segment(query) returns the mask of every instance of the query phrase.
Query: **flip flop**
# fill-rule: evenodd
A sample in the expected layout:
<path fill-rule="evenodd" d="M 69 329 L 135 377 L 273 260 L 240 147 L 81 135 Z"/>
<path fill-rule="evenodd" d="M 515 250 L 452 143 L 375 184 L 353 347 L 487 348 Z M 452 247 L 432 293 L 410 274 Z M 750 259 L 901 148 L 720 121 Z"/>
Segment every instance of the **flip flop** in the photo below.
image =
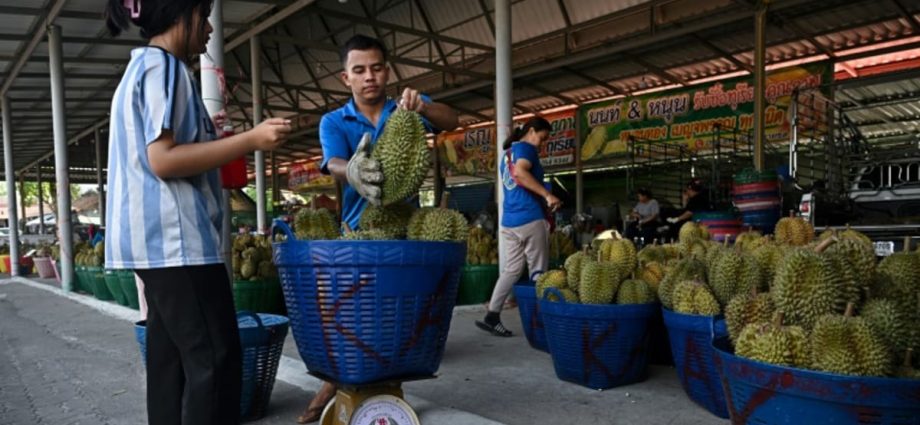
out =
<path fill-rule="evenodd" d="M 501 322 L 497 323 L 493 326 L 481 321 L 476 321 L 476 326 L 483 330 L 492 334 L 493 335 L 501 337 L 510 337 L 513 335 L 511 331 L 505 328 Z"/>

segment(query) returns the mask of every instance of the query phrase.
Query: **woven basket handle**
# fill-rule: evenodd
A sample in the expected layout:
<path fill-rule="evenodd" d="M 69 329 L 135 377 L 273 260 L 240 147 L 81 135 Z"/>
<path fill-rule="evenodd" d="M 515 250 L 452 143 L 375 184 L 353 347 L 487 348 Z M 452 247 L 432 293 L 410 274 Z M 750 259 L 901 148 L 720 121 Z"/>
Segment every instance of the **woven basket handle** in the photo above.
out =
<path fill-rule="evenodd" d="M 712 340 L 723 337 L 728 335 L 727 326 L 723 315 L 719 314 L 721 315 L 713 316 L 710 322 L 710 335 Z"/>
<path fill-rule="evenodd" d="M 264 325 L 259 315 L 251 311 L 246 310 L 242 310 L 237 313 L 237 319 L 245 317 L 249 317 L 253 319 L 256 323 L 258 328 L 264 331 Z"/>
<path fill-rule="evenodd" d="M 550 288 L 546 288 L 541 296 L 542 299 L 547 300 L 549 295 L 554 295 L 558 298 L 557 302 L 566 303 L 565 297 L 563 295 L 557 288 L 551 287 Z"/>
<path fill-rule="evenodd" d="M 535 281 L 538 276 L 544 273 L 544 271 L 540 270 L 538 270 L 531 273 L 530 277 L 530 281 Z"/>
<path fill-rule="evenodd" d="M 272 223 L 271 234 L 272 243 L 276 242 L 275 235 L 280 231 L 284 233 L 288 241 L 296 240 L 296 237 L 288 224 L 283 221 L 279 219 L 274 219 Z"/>

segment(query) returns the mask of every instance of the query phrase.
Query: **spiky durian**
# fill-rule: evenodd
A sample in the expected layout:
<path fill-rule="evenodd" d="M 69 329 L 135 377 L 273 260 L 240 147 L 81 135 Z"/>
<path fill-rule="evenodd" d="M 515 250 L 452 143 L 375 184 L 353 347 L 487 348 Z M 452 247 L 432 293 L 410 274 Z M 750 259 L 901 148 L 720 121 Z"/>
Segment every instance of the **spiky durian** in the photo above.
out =
<path fill-rule="evenodd" d="M 845 297 L 845 293 L 841 287 L 839 276 L 832 261 L 814 250 L 803 248 L 798 248 L 789 252 L 783 259 L 777 271 L 771 292 L 778 311 L 783 312 L 788 323 L 801 326 L 807 330 L 811 329 L 819 317 L 839 311 L 839 301 Z M 823 241 L 821 250 L 834 240 Z"/>
<path fill-rule="evenodd" d="M 625 239 L 613 240 L 615 239 L 608 239 L 603 242 L 600 248 L 599 260 L 613 263 L 617 269 L 620 276 L 627 276 L 633 273 L 636 267 L 637 261 L 637 255 L 635 246 L 632 241 Z"/>
<path fill-rule="evenodd" d="M 810 367 L 817 370 L 841 374 L 865 376 L 885 376 L 891 372 L 892 360 L 888 349 L 884 344 L 872 331 L 865 319 L 852 316 L 853 304 L 848 305 L 845 315 L 833 314 L 822 316 L 816 323 L 810 337 Z"/>
<path fill-rule="evenodd" d="M 564 267 L 567 272 L 567 282 L 568 288 L 577 291 L 579 287 L 579 281 L 581 274 L 583 261 L 588 258 L 588 254 L 584 251 L 579 251 L 569 256 L 564 263 Z"/>
<path fill-rule="evenodd" d="M 468 234 L 468 224 L 464 216 L 457 211 L 444 208 L 422 208 L 416 211 L 409 220 L 407 238 L 411 240 L 440 241 L 466 241 Z"/>
<path fill-rule="evenodd" d="M 754 289 L 761 289 L 763 285 L 762 280 L 763 276 L 758 264 L 752 257 L 734 250 L 730 250 L 718 258 L 709 269 L 709 284 L 720 305 L 725 306 L 738 294 L 749 292 Z"/>
<path fill-rule="evenodd" d="M 408 223 L 415 209 L 411 204 L 400 202 L 387 206 L 378 206 L 368 205 L 363 212 L 359 221 L 359 230 L 369 230 L 373 229 L 377 230 L 384 235 L 384 239 L 405 239 Z"/>
<path fill-rule="evenodd" d="M 615 300 L 617 304 L 642 304 L 654 302 L 657 297 L 649 284 L 642 280 L 636 279 L 627 279 L 621 283 L 616 295 Z"/>
<path fill-rule="evenodd" d="M 334 217 L 332 213 L 325 209 L 301 209 L 295 216 L 295 233 L 298 239 L 315 240 L 329 240 L 336 239 L 340 233 Z"/>
<path fill-rule="evenodd" d="M 725 309 L 725 319 L 730 338 L 736 341 L 744 327 L 750 324 L 769 322 L 773 318 L 775 311 L 775 307 L 769 293 L 760 293 L 755 290 L 748 292 L 742 293 L 735 297 L 730 301 Z"/>
<path fill-rule="evenodd" d="M 540 274 L 535 281 L 535 289 L 537 298 L 542 300 L 545 290 L 549 288 L 566 289 L 566 271 L 562 270 L 550 270 L 550 271 Z M 576 303 L 577 301 L 577 295 L 576 297 Z"/>
<path fill-rule="evenodd" d="M 777 313 L 771 321 L 754 323 L 749 324 L 744 327 L 735 340 L 735 354 L 754 360 L 778 365 L 794 367 L 803 367 L 808 365 L 808 344 L 807 335 L 804 329 L 795 325 L 783 326 L 783 313 Z"/>
<path fill-rule="evenodd" d="M 664 276 L 659 284 L 658 291 L 658 295 L 661 302 L 666 308 L 673 309 L 673 292 L 675 287 L 679 282 L 687 280 L 694 281 L 700 281 L 702 282 L 706 280 L 706 265 L 699 260 L 692 258 L 687 258 L 677 262 L 671 271 Z"/>
<path fill-rule="evenodd" d="M 674 311 L 679 313 L 697 315 L 715 316 L 719 314 L 721 310 L 717 301 L 708 287 L 701 282 L 688 280 L 678 283 L 674 289 L 673 296 Z"/>
<path fill-rule="evenodd" d="M 774 234 L 777 242 L 782 244 L 786 244 L 796 246 L 804 246 L 811 242 L 814 238 L 814 230 L 811 224 L 801 218 L 789 216 L 791 217 L 785 217 L 779 220 L 776 225 Z"/>
<path fill-rule="evenodd" d="M 419 188 L 427 175 L 430 167 L 429 160 L 429 154 L 424 125 L 418 113 L 402 109 L 398 109 L 390 115 L 382 134 L 378 139 L 373 149 L 371 157 L 379 161 L 384 175 L 384 180 L 382 186 L 382 204 L 387 205 L 404 200 L 418 193 Z"/>
<path fill-rule="evenodd" d="M 620 282 L 621 278 L 615 265 L 611 263 L 592 259 L 587 259 L 582 263 L 578 294 L 582 303 L 587 304 L 608 304 L 612 303 Z"/>

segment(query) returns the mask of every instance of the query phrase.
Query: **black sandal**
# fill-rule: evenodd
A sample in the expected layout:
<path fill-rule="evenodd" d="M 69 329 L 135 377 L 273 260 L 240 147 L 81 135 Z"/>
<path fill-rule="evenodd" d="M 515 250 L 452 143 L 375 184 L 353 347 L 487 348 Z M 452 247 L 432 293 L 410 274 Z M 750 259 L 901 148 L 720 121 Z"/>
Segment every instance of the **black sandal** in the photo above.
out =
<path fill-rule="evenodd" d="M 481 321 L 475 321 L 476 325 L 481 329 L 490 333 L 493 335 L 503 337 L 512 337 L 512 332 L 503 326 L 503 325 L 500 321 L 493 326 Z"/>

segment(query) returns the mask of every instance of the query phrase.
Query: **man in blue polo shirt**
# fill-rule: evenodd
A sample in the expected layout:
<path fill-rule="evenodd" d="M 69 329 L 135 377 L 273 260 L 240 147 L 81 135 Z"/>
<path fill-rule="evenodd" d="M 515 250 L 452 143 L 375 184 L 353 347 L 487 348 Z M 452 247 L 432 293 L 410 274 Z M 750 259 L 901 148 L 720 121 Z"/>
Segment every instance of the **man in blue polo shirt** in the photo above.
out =
<path fill-rule="evenodd" d="M 353 97 L 345 106 L 324 115 L 320 123 L 319 136 L 323 151 L 322 171 L 333 176 L 344 184 L 342 220 L 357 231 L 360 216 L 368 202 L 375 205 L 380 203 L 382 175 L 379 163 L 368 155 L 370 149 L 382 133 L 389 115 L 399 107 L 419 112 L 427 130 L 436 133 L 443 129 L 452 129 L 458 126 L 457 114 L 446 105 L 432 102 L 428 97 L 411 88 L 405 88 L 399 100 L 387 99 L 385 89 L 389 75 L 386 48 L 379 40 L 362 35 L 355 35 L 342 46 L 341 57 L 344 67 L 341 77 L 346 86 L 351 89 Z"/>
<path fill-rule="evenodd" d="M 320 123 L 319 135 L 323 153 L 322 172 L 331 175 L 344 184 L 342 204 L 342 219 L 353 229 L 357 231 L 359 219 L 367 204 L 379 205 L 383 178 L 379 162 L 369 157 L 370 149 L 382 133 L 389 116 L 399 107 L 419 112 L 427 130 L 436 133 L 443 129 L 454 129 L 458 126 L 457 114 L 446 105 L 433 102 L 426 96 L 411 88 L 406 87 L 398 101 L 386 97 L 385 89 L 389 75 L 386 48 L 379 40 L 362 35 L 355 35 L 341 47 L 341 58 L 344 68 L 341 77 L 345 85 L 351 89 L 353 97 L 345 106 L 324 115 Z M 308 423 L 318 420 L 324 407 L 335 394 L 335 387 L 327 382 L 298 419 L 298 423 Z"/>

